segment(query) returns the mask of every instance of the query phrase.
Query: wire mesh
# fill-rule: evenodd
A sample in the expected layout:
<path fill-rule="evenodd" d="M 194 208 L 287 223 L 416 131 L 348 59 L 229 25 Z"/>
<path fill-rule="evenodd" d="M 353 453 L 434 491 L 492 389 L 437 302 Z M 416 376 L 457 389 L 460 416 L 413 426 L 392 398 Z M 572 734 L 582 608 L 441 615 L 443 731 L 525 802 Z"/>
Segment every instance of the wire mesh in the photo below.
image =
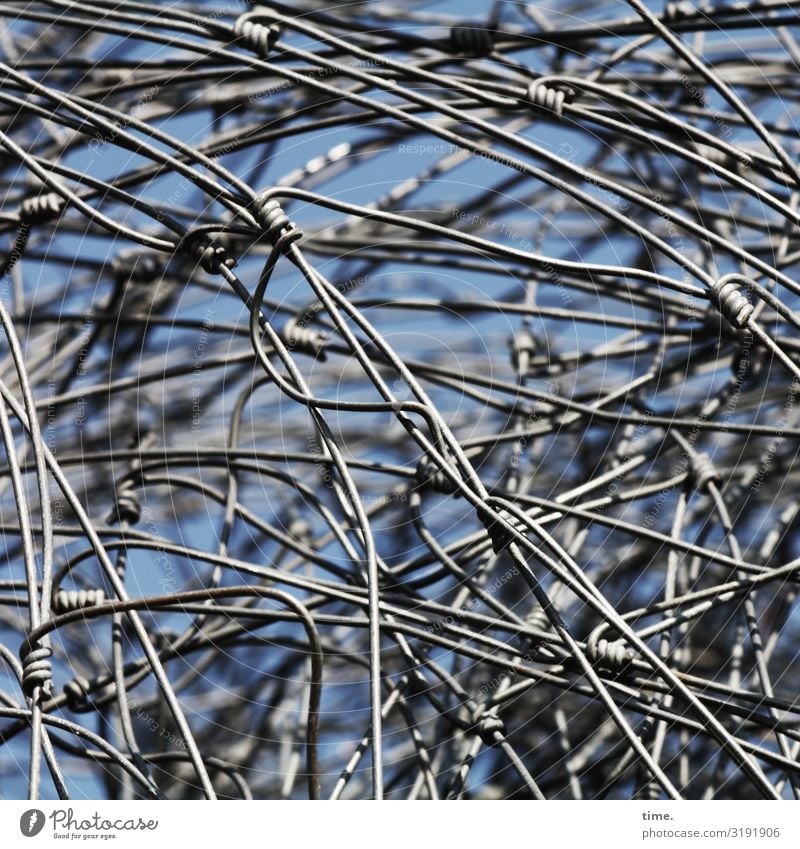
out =
<path fill-rule="evenodd" d="M 0 282 L 3 571 L 0 575 L 0 767 L 5 795 L 112 798 L 798 798 L 797 582 L 798 294 L 798 20 L 795 0 L 694 6 L 688 3 L 398 3 L 219 5 L 88 0 L 10 1 L 1 6 L 0 172 L 4 263 Z"/>

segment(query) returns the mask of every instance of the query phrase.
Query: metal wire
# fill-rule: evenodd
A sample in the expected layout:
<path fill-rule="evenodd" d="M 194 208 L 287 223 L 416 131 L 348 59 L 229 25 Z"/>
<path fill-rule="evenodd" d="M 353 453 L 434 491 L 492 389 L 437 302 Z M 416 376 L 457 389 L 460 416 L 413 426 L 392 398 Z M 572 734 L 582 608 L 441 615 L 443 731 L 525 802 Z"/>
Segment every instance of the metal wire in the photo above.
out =
<path fill-rule="evenodd" d="M 798 4 L 794 0 L 717 6 L 620 4 L 406 3 L 219 5 L 98 0 L 13 0 L 0 7 L 0 146 L 3 358 L 0 364 L 0 515 L 5 553 L 0 581 L 0 770 L 4 796 L 124 798 L 800 798 L 798 470 L 800 362 L 798 62 Z"/>

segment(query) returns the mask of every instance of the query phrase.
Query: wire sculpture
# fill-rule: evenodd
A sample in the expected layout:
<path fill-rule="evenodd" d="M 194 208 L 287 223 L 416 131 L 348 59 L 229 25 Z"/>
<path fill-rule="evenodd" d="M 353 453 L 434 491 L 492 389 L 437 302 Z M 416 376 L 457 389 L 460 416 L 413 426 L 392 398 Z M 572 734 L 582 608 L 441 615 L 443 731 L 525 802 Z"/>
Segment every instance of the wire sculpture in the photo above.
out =
<path fill-rule="evenodd" d="M 3 571 L 0 575 L 0 770 L 5 794 L 67 798 L 800 798 L 798 451 L 800 370 L 798 20 L 796 0 L 709 4 L 581 3 L 397 3 L 217 5 L 106 0 L 12 0 L 2 5 L 0 132 L 4 257 L 0 288 Z"/>

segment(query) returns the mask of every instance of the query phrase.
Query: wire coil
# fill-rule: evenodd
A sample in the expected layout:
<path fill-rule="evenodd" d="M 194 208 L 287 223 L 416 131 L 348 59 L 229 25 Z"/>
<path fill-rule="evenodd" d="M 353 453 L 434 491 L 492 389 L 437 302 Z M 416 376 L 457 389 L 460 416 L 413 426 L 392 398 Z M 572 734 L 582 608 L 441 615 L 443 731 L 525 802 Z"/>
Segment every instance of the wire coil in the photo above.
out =
<path fill-rule="evenodd" d="M 691 462 L 691 470 L 693 483 L 697 491 L 701 492 L 705 491 L 711 482 L 720 483 L 723 478 L 714 464 L 710 455 L 705 452 L 694 453 Z"/>
<path fill-rule="evenodd" d="M 477 58 L 487 56 L 494 50 L 494 35 L 492 31 L 481 27 L 453 26 L 450 31 L 450 44 L 453 52 Z"/>
<path fill-rule="evenodd" d="M 115 501 L 115 515 L 118 521 L 127 523 L 134 525 L 138 523 L 141 517 L 141 502 L 139 496 L 130 483 L 117 491 Z"/>
<path fill-rule="evenodd" d="M 538 352 L 538 343 L 535 337 L 526 327 L 509 339 L 509 345 L 511 353 L 511 361 L 514 368 L 522 375 L 527 374 L 531 358 Z"/>
<path fill-rule="evenodd" d="M 79 676 L 64 685 L 63 690 L 67 705 L 72 712 L 77 713 L 87 713 L 94 709 L 90 699 L 91 689 L 91 684 L 88 679 L 83 676 Z"/>
<path fill-rule="evenodd" d="M 106 598 L 104 590 L 100 588 L 95 588 L 91 589 L 71 590 L 61 590 L 52 598 L 51 607 L 54 613 L 59 614 L 67 613 L 102 604 Z"/>
<path fill-rule="evenodd" d="M 253 213 L 261 227 L 265 238 L 274 245 L 280 244 L 282 250 L 286 250 L 292 242 L 302 238 L 302 232 L 291 222 L 278 201 L 270 196 L 268 192 L 261 192 L 255 199 L 252 206 Z"/>
<path fill-rule="evenodd" d="M 211 241 L 205 233 L 189 233 L 180 241 L 179 250 L 192 259 L 205 271 L 209 274 L 219 274 L 223 267 L 230 269 L 236 267 L 236 261 L 229 256 L 224 246 Z"/>
<path fill-rule="evenodd" d="M 754 311 L 754 307 L 741 292 L 739 287 L 743 285 L 749 288 L 750 281 L 738 274 L 730 274 L 719 278 L 711 288 L 710 293 L 711 301 L 720 313 L 734 328 L 741 329 L 746 327 Z"/>
<path fill-rule="evenodd" d="M 535 109 L 542 112 L 551 114 L 559 118 L 563 117 L 564 106 L 571 103 L 575 96 L 575 91 L 571 88 L 554 84 L 545 79 L 537 79 L 531 83 L 528 89 L 528 103 Z"/>
<path fill-rule="evenodd" d="M 592 663 L 598 667 L 612 673 L 620 673 L 626 671 L 635 658 L 635 654 L 626 644 L 624 640 L 609 640 L 605 638 L 601 638 L 597 632 L 593 632 L 587 641 L 586 648 L 587 656 Z"/>
<path fill-rule="evenodd" d="M 52 649 L 48 646 L 37 644 L 29 647 L 22 657 L 22 679 L 21 683 L 22 689 L 26 696 L 33 698 L 37 690 L 44 696 L 48 696 L 52 688 L 52 665 L 50 659 L 52 655 Z"/>
<path fill-rule="evenodd" d="M 20 219 L 33 223 L 41 223 L 52 219 L 60 215 L 66 207 L 66 200 L 56 192 L 48 192 L 24 199 L 20 206 L 19 215 Z"/>
<path fill-rule="evenodd" d="M 280 36 L 280 27 L 276 24 L 262 24 L 252 19 L 249 13 L 245 13 L 236 20 L 234 27 L 239 42 L 264 59 L 268 58 Z"/>
<path fill-rule="evenodd" d="M 311 327 L 303 326 L 297 317 L 292 317 L 285 323 L 281 336 L 288 349 L 312 356 L 322 361 L 326 359 L 325 349 L 327 337 L 324 332 Z"/>

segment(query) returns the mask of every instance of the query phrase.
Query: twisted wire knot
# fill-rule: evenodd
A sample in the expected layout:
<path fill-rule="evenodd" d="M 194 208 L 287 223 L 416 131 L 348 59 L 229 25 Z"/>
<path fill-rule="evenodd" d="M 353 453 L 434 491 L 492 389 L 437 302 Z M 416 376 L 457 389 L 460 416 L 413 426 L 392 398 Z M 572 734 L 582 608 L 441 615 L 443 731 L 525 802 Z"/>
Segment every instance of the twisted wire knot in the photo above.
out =
<path fill-rule="evenodd" d="M 599 638 L 598 632 L 593 632 L 588 638 L 586 648 L 588 658 L 593 664 L 610 672 L 620 672 L 625 670 L 635 658 L 635 654 L 621 639 L 612 641 L 604 638 Z"/>
<path fill-rule="evenodd" d="M 545 611 L 540 605 L 536 604 L 524 619 L 525 623 L 532 627 L 545 632 L 552 630 L 552 625 Z"/>
<path fill-rule="evenodd" d="M 725 319 L 737 329 L 745 328 L 755 308 L 739 290 L 739 285 L 750 286 L 750 280 L 738 274 L 730 274 L 722 277 L 711 286 L 709 295 L 711 302 Z"/>
<path fill-rule="evenodd" d="M 118 489 L 115 495 L 115 502 L 114 513 L 118 521 L 133 524 L 137 524 L 141 516 L 141 505 L 139 497 L 131 482 L 127 481 Z"/>
<path fill-rule="evenodd" d="M 505 724 L 501 718 L 494 713 L 487 711 L 477 718 L 473 727 L 473 731 L 482 741 L 487 746 L 491 746 L 495 745 L 500 741 L 499 737 L 504 737 L 506 730 Z"/>
<path fill-rule="evenodd" d="M 426 452 L 420 458 L 417 464 L 416 471 L 416 476 L 417 482 L 420 487 L 429 487 L 435 491 L 444 494 L 452 494 L 458 492 L 458 487 L 442 469 L 437 462 L 432 459 Z"/>
<path fill-rule="evenodd" d="M 178 249 L 194 260 L 209 274 L 218 274 L 222 267 L 233 268 L 236 264 L 235 258 L 229 257 L 225 248 L 221 245 L 214 243 L 205 233 L 189 232 L 179 242 Z"/>
<path fill-rule="evenodd" d="M 105 601 L 105 594 L 104 590 L 100 588 L 94 589 L 70 590 L 61 590 L 51 599 L 51 609 L 57 614 L 67 613 L 101 604 Z"/>
<path fill-rule="evenodd" d="M 571 103 L 575 96 L 575 92 L 572 88 L 549 84 L 545 79 L 541 78 L 532 82 L 528 89 L 528 96 L 531 106 L 541 111 L 552 113 L 557 117 L 562 117 L 564 105 Z"/>
<path fill-rule="evenodd" d="M 475 57 L 481 57 L 489 55 L 494 49 L 495 42 L 494 33 L 488 29 L 479 27 L 453 26 L 450 31 L 450 42 L 453 52 Z"/>
<path fill-rule="evenodd" d="M 302 237 L 302 233 L 288 217 L 277 200 L 270 197 L 267 191 L 258 194 L 251 205 L 253 214 L 261 227 L 265 237 L 276 247 L 280 244 L 283 251 L 293 242 Z"/>
<path fill-rule="evenodd" d="M 706 308 L 703 322 L 707 330 L 717 338 L 723 337 L 728 340 L 744 343 L 750 333 L 749 328 L 738 328 L 731 324 L 721 313 L 714 302 L 711 299 Z"/>
<path fill-rule="evenodd" d="M 221 246 L 209 243 L 195 250 L 194 256 L 200 265 L 207 273 L 214 274 L 219 273 L 223 266 L 231 268 L 235 265 L 235 261 L 227 255 L 225 248 Z"/>
<path fill-rule="evenodd" d="M 35 691 L 39 689 L 42 695 L 49 696 L 52 690 L 52 665 L 50 661 L 52 650 L 49 646 L 38 644 L 30 645 L 26 643 L 21 657 L 22 663 L 22 679 L 21 683 L 22 689 L 26 696 L 33 698 Z"/>
<path fill-rule="evenodd" d="M 281 338 L 290 349 L 316 357 L 322 361 L 326 359 L 325 347 L 327 340 L 326 334 L 322 331 L 305 326 L 301 326 L 296 317 L 292 317 L 286 323 L 281 333 Z"/>
<path fill-rule="evenodd" d="M 699 491 L 704 491 L 710 482 L 721 482 L 721 475 L 715 466 L 709 454 L 702 452 L 692 455 L 691 464 L 691 470 L 694 487 Z"/>
<path fill-rule="evenodd" d="M 85 677 L 79 676 L 64 685 L 63 691 L 69 708 L 76 713 L 83 713 L 92 710 L 92 706 L 89 699 L 91 687 L 90 683 Z"/>
<path fill-rule="evenodd" d="M 33 223 L 43 222 L 60 215 L 66 205 L 65 199 L 56 192 L 49 192 L 25 199 L 20 203 L 19 215 L 20 219 Z"/>
<path fill-rule="evenodd" d="M 552 633 L 552 625 L 543 608 L 539 605 L 535 604 L 524 619 L 525 624 L 529 627 L 545 633 Z M 524 633 L 520 636 L 519 643 L 523 650 L 531 652 L 537 652 L 548 643 L 547 638 L 543 638 L 529 633 Z"/>
<path fill-rule="evenodd" d="M 528 367 L 531 357 L 538 351 L 538 344 L 535 336 L 525 327 L 509 340 L 509 344 L 511 351 L 511 359 L 513 367 L 525 375 L 528 371 Z"/>
<path fill-rule="evenodd" d="M 253 20 L 247 14 L 243 14 L 235 21 L 234 30 L 240 43 L 247 47 L 264 59 L 268 57 L 280 35 L 280 28 L 277 23 L 263 24 Z"/>

